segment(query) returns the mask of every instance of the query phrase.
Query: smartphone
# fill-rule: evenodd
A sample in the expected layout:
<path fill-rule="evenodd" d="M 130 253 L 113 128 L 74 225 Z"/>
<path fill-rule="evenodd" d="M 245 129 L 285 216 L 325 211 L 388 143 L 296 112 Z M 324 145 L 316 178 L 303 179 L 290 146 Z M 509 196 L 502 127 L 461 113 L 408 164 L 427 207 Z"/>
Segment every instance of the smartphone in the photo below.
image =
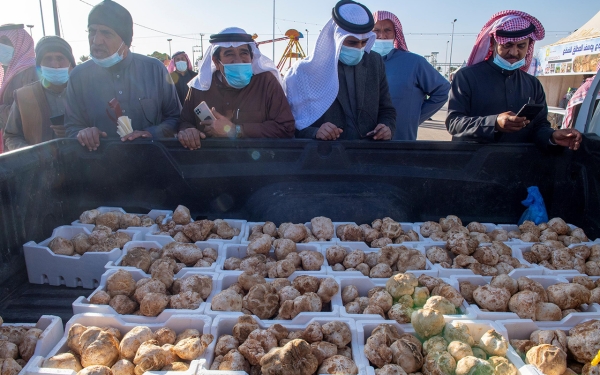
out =
<path fill-rule="evenodd" d="M 216 119 L 208 106 L 205 101 L 202 101 L 194 110 L 195 113 L 201 121 L 212 120 L 212 121 L 216 121 Z"/>
<path fill-rule="evenodd" d="M 64 125 L 64 115 L 59 115 L 50 118 L 50 121 L 52 125 Z"/>
<path fill-rule="evenodd" d="M 517 114 L 518 117 L 525 117 L 527 120 L 532 121 L 542 110 L 545 106 L 542 104 L 525 104 L 519 111 Z"/>

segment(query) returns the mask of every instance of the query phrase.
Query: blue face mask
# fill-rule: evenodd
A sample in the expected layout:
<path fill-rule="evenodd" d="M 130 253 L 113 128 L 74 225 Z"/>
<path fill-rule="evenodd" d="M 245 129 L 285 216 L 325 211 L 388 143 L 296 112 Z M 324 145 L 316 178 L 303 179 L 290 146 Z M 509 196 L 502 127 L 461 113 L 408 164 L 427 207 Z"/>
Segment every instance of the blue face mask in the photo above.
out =
<path fill-rule="evenodd" d="M 522 59 L 512 64 L 497 54 L 495 54 L 493 62 L 498 66 L 503 69 L 506 70 L 515 70 L 520 68 L 524 66 L 525 64 L 525 58 Z"/>
<path fill-rule="evenodd" d="M 45 80 L 54 85 L 60 86 L 68 82 L 69 76 L 69 68 L 53 68 L 41 66 L 41 75 Z"/>
<path fill-rule="evenodd" d="M 225 77 L 229 85 L 237 89 L 241 89 L 245 87 L 249 84 L 253 74 L 252 69 L 252 63 L 233 63 L 231 64 L 222 64 L 224 68 Z"/>
<path fill-rule="evenodd" d="M 364 48 L 362 49 L 355 48 L 342 45 L 339 57 L 339 59 L 343 64 L 351 66 L 357 65 L 361 61 L 364 54 Z"/>
<path fill-rule="evenodd" d="M 187 61 L 179 61 L 175 63 L 176 67 L 177 70 L 181 72 L 185 72 L 187 69 Z"/>
<path fill-rule="evenodd" d="M 123 41 L 122 43 L 119 47 L 115 53 L 108 57 L 102 59 L 96 58 L 92 55 L 91 54 L 91 59 L 98 65 L 104 68 L 107 68 L 111 67 L 115 65 L 123 60 L 123 55 L 119 53 L 119 49 L 124 45 Z"/>
<path fill-rule="evenodd" d="M 0 64 L 4 65 L 8 65 L 12 59 L 14 54 L 14 48 L 11 46 L 6 45 L 0 43 Z"/>
<path fill-rule="evenodd" d="M 394 39 L 376 39 L 374 44 L 371 50 L 376 52 L 383 56 L 387 55 L 393 48 L 394 50 Z"/>

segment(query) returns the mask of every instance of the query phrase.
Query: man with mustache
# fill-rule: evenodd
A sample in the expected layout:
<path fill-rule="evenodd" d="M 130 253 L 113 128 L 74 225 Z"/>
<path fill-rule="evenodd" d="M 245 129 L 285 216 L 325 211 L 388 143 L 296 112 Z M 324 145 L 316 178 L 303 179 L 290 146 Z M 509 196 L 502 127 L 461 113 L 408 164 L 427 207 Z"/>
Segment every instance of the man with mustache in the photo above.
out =
<path fill-rule="evenodd" d="M 545 35 L 544 28 L 536 18 L 524 12 L 509 10 L 497 13 L 488 21 L 480 33 L 465 68 L 459 70 L 453 79 L 448 106 L 446 126 L 455 141 L 500 142 L 533 142 L 543 148 L 562 146 L 575 150 L 579 149 L 582 138 L 581 134 L 573 129 L 552 130 L 547 119 L 547 107 L 543 88 L 538 79 L 527 73 L 533 54 L 535 41 L 543 39 Z M 516 115 L 522 106 L 530 103 L 541 104 L 544 108 L 531 120 Z"/>

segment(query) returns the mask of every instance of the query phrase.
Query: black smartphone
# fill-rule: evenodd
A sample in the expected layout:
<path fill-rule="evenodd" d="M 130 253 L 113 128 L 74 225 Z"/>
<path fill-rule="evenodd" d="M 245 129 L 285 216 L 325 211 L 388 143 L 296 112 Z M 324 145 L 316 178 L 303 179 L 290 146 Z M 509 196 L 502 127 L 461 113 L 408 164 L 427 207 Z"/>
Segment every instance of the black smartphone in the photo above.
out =
<path fill-rule="evenodd" d="M 64 115 L 59 115 L 50 118 L 50 121 L 52 125 L 64 125 Z"/>
<path fill-rule="evenodd" d="M 542 110 L 545 106 L 542 104 L 525 104 L 519 111 L 517 114 L 517 117 L 525 117 L 527 120 L 532 121 Z"/>

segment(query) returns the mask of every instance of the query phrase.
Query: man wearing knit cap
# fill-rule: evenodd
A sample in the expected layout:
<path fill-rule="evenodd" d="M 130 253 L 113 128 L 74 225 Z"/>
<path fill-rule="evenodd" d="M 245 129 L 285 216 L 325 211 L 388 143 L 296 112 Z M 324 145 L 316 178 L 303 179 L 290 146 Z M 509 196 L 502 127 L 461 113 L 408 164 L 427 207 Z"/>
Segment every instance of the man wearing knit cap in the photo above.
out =
<path fill-rule="evenodd" d="M 101 138 L 120 138 L 117 129 L 117 119 L 121 116 L 130 117 L 133 133 L 120 137 L 121 141 L 129 141 L 139 138 L 157 138 L 172 137 L 175 132 L 181 108 L 174 85 L 167 70 L 161 62 L 156 59 L 130 52 L 133 33 L 133 22 L 130 13 L 122 6 L 112 0 L 104 0 L 93 8 L 88 17 L 88 38 L 90 46 L 90 60 L 78 66 L 73 70 L 67 90 L 67 100 L 69 104 L 66 111 L 65 123 L 67 136 L 77 138 L 82 145 L 90 150 L 98 150 Z"/>
<path fill-rule="evenodd" d="M 57 36 L 48 36 L 40 39 L 35 48 L 36 64 L 40 80 L 16 90 L 14 96 L 14 101 L 9 114 L 4 136 L 6 149 L 13 150 L 47 141 L 65 136 L 64 118 L 65 104 L 65 91 L 70 71 L 76 66 L 70 45 L 64 40 Z"/>
<path fill-rule="evenodd" d="M 535 42 L 544 38 L 545 32 L 541 23 L 534 17 L 524 12 L 512 10 L 498 12 L 485 24 L 478 37 L 465 68 L 460 69 L 453 78 L 448 107 L 446 126 L 454 141 L 503 142 L 518 143 L 522 142 L 535 143 L 544 150 L 562 145 L 576 151 L 579 147 L 582 139 L 581 134 L 576 130 L 567 129 L 553 130 L 547 119 L 548 112 L 543 88 L 539 80 L 527 72 L 533 56 Z M 537 115 L 528 117 L 516 115 L 525 104 L 536 104 L 541 110 Z"/>
<path fill-rule="evenodd" d="M 435 114 L 447 102 L 450 84 L 425 58 L 408 50 L 400 21 L 393 13 L 386 11 L 376 11 L 374 15 L 375 25 L 373 31 L 378 35 L 372 50 L 380 54 L 384 60 L 391 98 L 397 113 L 394 140 L 417 140 L 418 126 Z"/>
<path fill-rule="evenodd" d="M 319 35 L 313 55 L 299 62 L 289 70 L 285 78 L 286 93 L 296 122 L 296 137 L 324 140 L 344 140 L 361 139 L 388 140 L 392 139 L 396 124 L 396 111 L 391 101 L 383 60 L 379 54 L 370 52 L 376 38 L 373 32 L 374 22 L 372 14 L 364 5 L 348 0 L 342 0 L 337 3 L 332 12 L 332 18 L 325 26 Z"/>

